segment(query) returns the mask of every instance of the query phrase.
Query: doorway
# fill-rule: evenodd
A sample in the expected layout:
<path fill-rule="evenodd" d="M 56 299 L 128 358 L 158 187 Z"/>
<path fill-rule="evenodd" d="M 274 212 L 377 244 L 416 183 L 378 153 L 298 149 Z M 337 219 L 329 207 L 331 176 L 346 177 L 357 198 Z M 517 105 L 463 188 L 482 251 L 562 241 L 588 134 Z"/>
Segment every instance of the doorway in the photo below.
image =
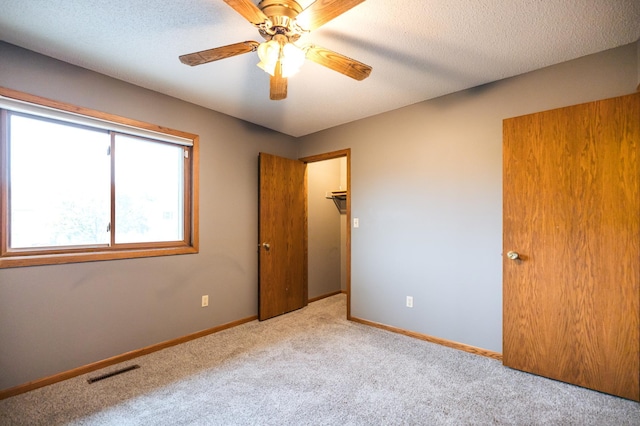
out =
<path fill-rule="evenodd" d="M 351 245 L 350 224 L 351 209 L 350 172 L 350 149 L 342 150 L 299 159 L 307 165 L 308 241 L 308 290 L 309 300 L 312 301 L 343 292 L 347 294 L 347 318 L 350 318 L 350 249 Z"/>

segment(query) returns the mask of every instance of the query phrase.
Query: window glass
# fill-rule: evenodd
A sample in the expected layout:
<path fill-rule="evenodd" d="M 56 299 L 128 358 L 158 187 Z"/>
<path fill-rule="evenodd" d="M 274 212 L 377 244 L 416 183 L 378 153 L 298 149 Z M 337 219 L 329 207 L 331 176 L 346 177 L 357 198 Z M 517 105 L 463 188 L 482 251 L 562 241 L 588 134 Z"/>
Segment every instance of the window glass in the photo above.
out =
<path fill-rule="evenodd" d="M 110 139 L 108 133 L 12 113 L 9 117 L 9 160 L 10 167 L 9 216 L 10 230 L 9 247 L 13 249 L 108 244 L 110 240 L 108 229 L 110 218 L 110 166 L 109 151 Z"/>
<path fill-rule="evenodd" d="M 115 142 L 115 175 L 116 203 L 115 240 L 117 244 L 125 243 L 179 241 L 183 239 L 184 184 L 184 149 L 180 146 L 154 142 L 139 138 L 117 134 Z"/>

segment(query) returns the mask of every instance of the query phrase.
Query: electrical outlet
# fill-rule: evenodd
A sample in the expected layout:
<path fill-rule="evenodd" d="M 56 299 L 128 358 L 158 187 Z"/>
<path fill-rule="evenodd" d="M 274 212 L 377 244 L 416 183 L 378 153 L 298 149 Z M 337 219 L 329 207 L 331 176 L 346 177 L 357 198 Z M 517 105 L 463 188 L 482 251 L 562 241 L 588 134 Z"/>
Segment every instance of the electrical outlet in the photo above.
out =
<path fill-rule="evenodd" d="M 410 308 L 414 307 L 413 306 L 413 297 L 411 296 L 407 296 L 406 299 L 406 306 Z"/>
<path fill-rule="evenodd" d="M 209 302 L 209 300 L 208 295 L 203 295 L 202 298 L 202 307 L 207 307 Z"/>
<path fill-rule="evenodd" d="M 359 228 L 359 218 L 354 218 L 353 221 L 353 227 L 355 228 Z"/>

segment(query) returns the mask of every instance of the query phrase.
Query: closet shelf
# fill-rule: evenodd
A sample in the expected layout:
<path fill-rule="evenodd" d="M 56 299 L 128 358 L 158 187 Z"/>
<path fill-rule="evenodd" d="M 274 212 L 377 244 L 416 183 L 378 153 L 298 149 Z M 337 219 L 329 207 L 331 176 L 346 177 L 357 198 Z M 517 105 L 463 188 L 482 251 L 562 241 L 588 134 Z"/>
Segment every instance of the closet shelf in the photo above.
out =
<path fill-rule="evenodd" d="M 341 190 L 339 191 L 332 191 L 330 196 L 326 196 L 327 199 L 332 199 L 334 202 L 337 208 L 341 214 L 346 214 L 346 208 L 347 190 Z"/>

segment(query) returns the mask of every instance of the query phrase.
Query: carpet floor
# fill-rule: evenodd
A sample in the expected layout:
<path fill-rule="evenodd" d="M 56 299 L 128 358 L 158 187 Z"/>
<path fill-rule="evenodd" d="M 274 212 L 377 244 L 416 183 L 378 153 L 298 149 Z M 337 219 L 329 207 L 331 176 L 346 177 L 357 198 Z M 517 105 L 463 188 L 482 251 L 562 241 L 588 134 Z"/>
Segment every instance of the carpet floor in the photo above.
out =
<path fill-rule="evenodd" d="M 0 425 L 456 425 L 640 425 L 640 404 L 627 400 L 506 368 L 498 361 L 347 321 L 344 294 L 315 302 L 298 311 L 263 322 L 255 321 L 91 373 L 0 401 Z M 91 384 L 86 379 L 134 365 L 141 367 Z"/>

